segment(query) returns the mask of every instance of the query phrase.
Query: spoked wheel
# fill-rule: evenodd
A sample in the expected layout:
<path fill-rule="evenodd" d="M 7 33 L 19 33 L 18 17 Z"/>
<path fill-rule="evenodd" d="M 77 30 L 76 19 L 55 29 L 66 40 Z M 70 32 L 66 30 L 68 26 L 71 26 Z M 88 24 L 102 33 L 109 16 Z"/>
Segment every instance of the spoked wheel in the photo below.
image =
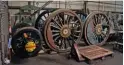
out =
<path fill-rule="evenodd" d="M 82 12 L 84 11 L 76 11 L 76 13 L 82 21 L 83 22 L 84 22 L 87 16 L 87 14 L 85 13 Z"/>
<path fill-rule="evenodd" d="M 110 24 L 109 20 L 105 14 L 98 12 L 100 13 L 92 12 L 94 13 L 89 14 L 85 22 L 84 27 L 84 37 L 85 41 L 89 44 L 101 45 L 105 44 L 105 43 L 109 36 L 110 30 Z"/>
<path fill-rule="evenodd" d="M 81 39 L 82 33 L 82 23 L 80 19 L 78 17 L 73 11 L 65 9 L 60 9 L 56 11 L 55 11 L 52 13 L 50 15 L 47 19 L 45 24 L 44 33 L 45 40 L 48 46 L 53 50 L 57 52 L 66 52 L 70 50 L 70 48 L 72 45 L 73 44 L 77 42 Z"/>
<path fill-rule="evenodd" d="M 43 34 L 44 27 L 46 20 L 47 17 L 49 16 L 51 11 L 46 10 L 44 11 L 40 14 L 36 20 L 35 24 L 35 28 L 39 30 L 42 36 L 41 35 L 42 39 L 42 44 L 41 42 L 42 46 L 42 49 L 46 52 L 48 52 L 50 50 L 48 46 L 48 44 L 47 46 L 45 42 L 44 41 L 44 36 L 43 38 L 44 32 Z"/>
<path fill-rule="evenodd" d="M 41 36 L 39 31 L 36 29 L 32 27 L 24 27 L 20 29 L 14 34 L 14 37 L 13 35 L 11 43 L 12 47 L 13 51 L 14 51 L 15 55 L 22 58 L 29 57 L 37 55 L 41 48 L 41 37 L 39 36 Z"/>
<path fill-rule="evenodd" d="M 45 22 L 47 17 L 50 15 L 50 11 L 46 10 L 47 11 L 44 11 L 40 14 L 36 20 L 35 25 L 35 29 L 36 27 L 39 31 L 40 29 L 40 32 L 42 32 L 44 27 L 44 22 Z"/>

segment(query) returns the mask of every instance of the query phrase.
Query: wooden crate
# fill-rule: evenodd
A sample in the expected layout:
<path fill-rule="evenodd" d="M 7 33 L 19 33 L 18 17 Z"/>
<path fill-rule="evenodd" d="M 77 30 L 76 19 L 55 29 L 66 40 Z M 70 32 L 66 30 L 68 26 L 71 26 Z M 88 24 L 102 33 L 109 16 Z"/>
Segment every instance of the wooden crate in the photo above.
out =
<path fill-rule="evenodd" d="M 79 51 L 82 57 L 85 57 L 83 58 L 88 59 L 89 63 L 90 62 L 96 59 L 101 58 L 102 59 L 107 56 L 113 56 L 113 52 L 104 48 L 94 45 L 90 45 L 90 46 L 83 47 L 79 49 Z"/>

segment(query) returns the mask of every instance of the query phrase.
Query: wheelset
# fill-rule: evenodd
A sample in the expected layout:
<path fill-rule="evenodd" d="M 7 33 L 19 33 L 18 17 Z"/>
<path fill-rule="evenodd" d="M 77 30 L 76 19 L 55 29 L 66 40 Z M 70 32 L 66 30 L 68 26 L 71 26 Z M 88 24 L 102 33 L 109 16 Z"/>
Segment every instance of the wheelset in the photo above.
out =
<path fill-rule="evenodd" d="M 110 30 L 110 24 L 109 20 L 106 15 L 100 12 L 94 12 L 88 15 L 84 24 L 84 38 L 87 44 L 91 45 L 92 44 L 97 45 L 101 45 L 105 44 L 105 43 L 107 40 L 109 36 Z"/>
<path fill-rule="evenodd" d="M 70 49 L 72 45 L 73 44 L 77 42 L 81 39 L 82 33 L 82 23 L 80 19 L 77 15 L 77 14 L 70 10 L 66 9 L 61 9 L 57 10 L 50 14 L 48 18 L 46 20 L 44 30 L 44 36 L 46 44 L 51 48 L 49 49 L 51 49 L 57 52 L 65 52 L 70 51 Z"/>
<path fill-rule="evenodd" d="M 21 28 L 14 33 L 16 34 L 13 35 L 11 43 L 13 51 L 14 51 L 15 55 L 21 58 L 29 57 L 36 56 L 41 49 L 41 36 L 40 32 L 36 29 L 32 27 L 24 27 L 22 28 Z"/>
<path fill-rule="evenodd" d="M 109 36 L 110 30 L 110 23 L 106 15 L 100 12 L 94 12 L 88 15 L 88 16 L 85 14 L 80 12 L 76 12 L 66 9 L 59 9 L 53 12 L 45 11 L 39 15 L 36 21 L 35 27 L 40 30 L 43 37 L 43 39 L 45 42 L 45 46 L 48 46 L 49 48 L 50 49 L 57 52 L 66 52 L 70 51 L 70 49 L 72 45 L 72 44 L 77 43 L 82 39 L 80 38 L 83 38 L 85 42 L 89 45 L 93 45 L 93 44 L 97 45 L 101 45 L 105 44 L 105 43 Z M 85 22 L 82 22 L 83 21 Z"/>

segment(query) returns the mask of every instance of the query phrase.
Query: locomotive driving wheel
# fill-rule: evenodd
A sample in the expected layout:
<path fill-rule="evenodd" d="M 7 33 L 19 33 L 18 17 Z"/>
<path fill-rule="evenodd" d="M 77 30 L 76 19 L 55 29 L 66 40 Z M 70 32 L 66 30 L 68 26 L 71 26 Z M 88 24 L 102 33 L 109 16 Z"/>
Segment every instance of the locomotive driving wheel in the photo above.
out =
<path fill-rule="evenodd" d="M 39 31 L 40 30 L 41 33 L 44 27 L 44 22 L 45 22 L 47 17 L 50 15 L 50 11 L 46 10 L 42 12 L 37 18 L 35 24 L 35 29 L 36 27 Z"/>
<path fill-rule="evenodd" d="M 109 20 L 106 15 L 100 12 L 94 12 L 90 14 L 89 14 L 87 18 L 86 19 L 84 26 L 84 37 L 85 41 L 89 44 L 101 45 L 105 44 L 105 43 L 109 36 L 110 30 L 110 24 Z"/>
<path fill-rule="evenodd" d="M 15 55 L 21 58 L 29 57 L 37 55 L 41 48 L 41 37 L 39 36 L 41 36 L 39 31 L 36 29 L 32 27 L 24 27 L 22 28 L 21 28 L 14 33 L 16 34 L 13 35 L 11 43 L 13 51 L 14 51 Z"/>
<path fill-rule="evenodd" d="M 41 45 L 42 43 L 42 48 L 46 53 L 49 49 L 50 50 L 48 46 L 49 45 L 45 45 L 47 44 L 44 42 L 44 36 L 43 38 L 44 33 L 43 32 L 45 23 L 44 25 L 45 21 L 46 23 L 46 18 L 50 15 L 51 11 L 47 10 L 43 11 L 37 18 L 35 24 L 35 28 L 39 30 L 41 34 L 42 41 Z"/>
<path fill-rule="evenodd" d="M 45 40 L 48 46 L 53 50 L 57 52 L 66 52 L 70 50 L 70 48 L 72 45 L 73 44 L 77 42 L 81 39 L 82 33 L 82 23 L 80 19 L 78 17 L 73 11 L 65 9 L 60 9 L 56 11 L 55 11 L 49 15 L 49 16 L 46 20 L 44 30 L 44 34 Z"/>

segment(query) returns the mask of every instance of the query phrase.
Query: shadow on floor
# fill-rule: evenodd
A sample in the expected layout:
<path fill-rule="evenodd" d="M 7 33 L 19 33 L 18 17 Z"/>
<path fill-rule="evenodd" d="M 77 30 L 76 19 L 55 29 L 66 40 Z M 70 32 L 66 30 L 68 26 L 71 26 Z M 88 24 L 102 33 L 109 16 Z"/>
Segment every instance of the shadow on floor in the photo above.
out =
<path fill-rule="evenodd" d="M 20 59 L 16 57 L 15 56 L 15 60 L 14 58 L 12 62 L 10 65 L 90 65 L 85 62 L 78 62 L 73 59 L 68 60 L 66 56 L 66 54 L 42 54 L 40 55 L 39 55 L 35 57 L 28 58 L 24 59 Z M 99 60 L 95 61 L 95 65 L 123 65 L 123 53 L 116 51 L 114 51 L 114 57 L 112 58 L 109 57 L 104 60 L 100 61 L 102 60 Z M 103 47 L 113 51 L 112 49 L 112 45 L 104 45 Z"/>

